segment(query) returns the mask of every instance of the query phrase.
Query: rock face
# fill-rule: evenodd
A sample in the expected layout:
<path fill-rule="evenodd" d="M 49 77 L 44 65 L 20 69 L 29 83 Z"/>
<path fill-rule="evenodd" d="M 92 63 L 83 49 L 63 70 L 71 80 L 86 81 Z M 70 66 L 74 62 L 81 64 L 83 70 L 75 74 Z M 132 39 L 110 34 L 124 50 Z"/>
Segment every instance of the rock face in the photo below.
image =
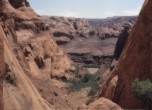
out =
<path fill-rule="evenodd" d="M 8 109 L 27 109 L 31 110 L 35 109 L 42 110 L 48 110 L 52 108 L 51 106 L 42 99 L 36 88 L 33 85 L 30 80 L 25 74 L 16 57 L 12 51 L 11 42 L 8 37 L 10 36 L 8 34 L 6 37 L 4 30 L 7 28 L 2 28 L 0 25 L 0 60 L 1 62 L 0 67 L 1 75 L 0 73 L 0 78 L 1 86 L 0 84 L 1 91 L 0 96 L 1 100 L 0 104 L 0 108 L 3 109 L 7 110 Z M 4 25 L 1 21 L 2 26 L 4 27 Z M 26 106 L 30 104 L 28 103 L 32 104 L 30 106 Z M 7 65 L 6 67 L 3 65 Z M 4 79 L 4 83 L 3 81 Z M 3 101 L 4 99 L 4 103 Z"/>
<path fill-rule="evenodd" d="M 152 39 L 151 32 L 152 26 L 151 28 L 152 22 L 151 24 L 152 18 L 151 14 L 152 6 L 152 1 L 148 0 L 146 0 L 141 11 L 137 21 L 135 25 L 130 34 L 129 38 L 122 54 L 118 63 L 117 70 L 114 71 L 112 75 L 114 75 L 112 76 L 118 75 L 118 80 L 113 100 L 118 104 L 124 108 L 127 109 L 143 109 L 144 107 L 140 100 L 135 98 L 131 90 L 131 83 L 137 78 L 140 80 L 144 80 L 148 79 L 152 80 Z"/>
<path fill-rule="evenodd" d="M 47 103 L 45 101 L 40 95 L 36 88 L 35 87 L 32 83 L 30 79 L 27 77 L 15 56 L 11 49 L 11 47 L 7 38 L 5 37 L 7 36 L 3 36 L 4 41 L 5 57 L 5 62 L 8 66 L 7 70 L 5 73 L 5 78 L 3 86 L 4 90 L 3 90 L 4 108 L 5 110 L 12 109 L 25 109 L 31 110 L 35 109 L 40 110 L 48 110 L 53 109 L 53 107 Z"/>
<path fill-rule="evenodd" d="M 47 23 L 49 27 L 50 31 L 55 37 L 57 43 L 60 47 L 64 49 L 66 53 L 68 53 L 72 60 L 77 63 L 89 67 L 98 67 L 102 64 L 104 64 L 112 59 L 117 39 L 121 36 L 121 39 L 125 39 L 124 35 L 128 37 L 128 33 L 123 32 L 125 27 L 131 28 L 135 22 L 136 21 L 136 17 L 118 17 L 103 19 L 78 19 L 74 18 L 54 17 L 43 17 Z M 120 42 L 124 43 L 122 42 L 120 39 Z"/>
<path fill-rule="evenodd" d="M 5 33 L 8 37 L 10 42 L 13 43 L 15 42 L 17 45 L 12 48 L 15 50 L 16 57 L 17 56 L 20 63 L 24 68 L 25 69 L 30 69 L 31 72 L 34 72 L 34 75 L 42 73 L 40 69 L 46 70 L 43 72 L 53 77 L 59 78 L 64 76 L 65 71 L 73 70 L 74 69 L 74 65 L 73 63 L 63 51 L 59 48 L 58 47 L 54 41 L 53 35 L 49 33 L 49 29 L 46 22 L 38 16 L 34 12 L 30 7 L 29 3 L 25 0 L 17 1 L 19 0 L 12 0 L 6 1 L 8 0 L 1 0 L 2 4 L 3 4 L 0 11 L 1 11 L 1 17 L 4 24 L 3 26 Z"/>
<path fill-rule="evenodd" d="M 0 51 L 0 91 L 0 99 L 1 97 L 0 105 L 0 109 L 6 109 L 4 110 L 13 109 L 22 109 L 27 110 L 25 109 L 31 110 L 35 109 L 40 110 L 49 110 L 54 108 L 46 102 L 40 95 L 38 91 L 29 78 L 25 72 L 24 68 L 23 68 L 22 64 L 19 64 L 19 57 L 15 53 L 17 50 L 18 44 L 19 42 L 17 41 L 18 37 L 15 30 L 15 23 L 19 20 L 28 20 L 32 18 L 33 19 L 32 17 L 36 18 L 38 16 L 31 10 L 33 9 L 29 10 L 28 11 L 29 14 L 26 14 L 23 9 L 23 11 L 20 10 L 20 8 L 24 8 L 25 10 L 30 9 L 30 8 L 27 1 L 22 1 L 16 0 L 14 1 L 0 0 Z M 29 19 L 27 15 L 31 15 L 30 14 L 30 13 L 34 15 L 30 17 Z M 24 64 L 24 59 L 22 59 L 22 63 Z"/>

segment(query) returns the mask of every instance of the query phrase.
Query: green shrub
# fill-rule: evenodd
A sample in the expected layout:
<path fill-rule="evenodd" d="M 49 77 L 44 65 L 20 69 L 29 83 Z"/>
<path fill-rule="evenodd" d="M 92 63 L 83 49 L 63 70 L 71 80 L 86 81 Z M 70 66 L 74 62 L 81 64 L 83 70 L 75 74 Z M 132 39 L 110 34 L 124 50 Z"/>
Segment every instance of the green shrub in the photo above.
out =
<path fill-rule="evenodd" d="M 133 81 L 132 84 L 132 91 L 135 97 L 137 97 L 139 100 L 140 98 L 143 103 L 144 104 L 145 104 L 148 109 L 151 109 L 152 107 L 152 82 L 149 80 L 140 81 L 137 79 Z"/>
<path fill-rule="evenodd" d="M 77 76 L 73 82 L 70 82 L 70 86 L 73 90 L 77 90 L 77 91 L 81 90 L 81 89 L 86 87 L 90 87 L 92 91 L 97 91 L 99 88 L 99 86 L 97 82 L 96 81 L 96 76 L 93 74 L 85 74 L 83 77 L 82 75 L 80 79 L 80 75 L 77 75 Z"/>

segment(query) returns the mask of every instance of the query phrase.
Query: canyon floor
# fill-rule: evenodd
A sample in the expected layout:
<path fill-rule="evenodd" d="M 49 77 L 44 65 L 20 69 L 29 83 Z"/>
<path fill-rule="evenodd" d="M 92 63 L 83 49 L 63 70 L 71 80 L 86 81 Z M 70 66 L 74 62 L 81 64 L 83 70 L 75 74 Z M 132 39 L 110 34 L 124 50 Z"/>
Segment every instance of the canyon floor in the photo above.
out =
<path fill-rule="evenodd" d="M 97 75 L 93 74 L 90 74 L 88 71 L 88 74 L 82 75 L 84 74 L 80 74 L 76 76 L 74 80 L 66 80 L 65 78 L 57 79 L 55 78 L 51 79 L 48 77 L 40 77 L 42 78 L 33 77 L 29 76 L 31 80 L 40 93 L 42 97 L 48 101 L 51 105 L 55 107 L 55 109 L 76 109 L 82 106 L 90 103 L 94 100 L 95 96 L 99 93 L 99 86 L 97 82 Z M 93 72 L 95 72 L 94 70 Z"/>

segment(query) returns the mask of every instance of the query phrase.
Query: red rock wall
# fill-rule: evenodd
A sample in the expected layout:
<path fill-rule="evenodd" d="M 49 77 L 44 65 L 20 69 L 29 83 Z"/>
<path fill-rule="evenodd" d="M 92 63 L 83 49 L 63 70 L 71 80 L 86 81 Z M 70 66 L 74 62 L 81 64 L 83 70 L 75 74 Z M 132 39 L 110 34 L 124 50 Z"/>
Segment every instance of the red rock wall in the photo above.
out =
<path fill-rule="evenodd" d="M 152 80 L 152 12 L 151 14 L 152 8 L 152 1 L 150 0 L 149 1 L 147 0 L 148 3 L 145 4 L 138 18 L 137 22 L 132 31 L 129 37 L 129 39 L 125 48 L 121 56 L 119 63 L 118 68 L 116 71 L 119 77 L 115 93 L 114 97 L 114 101 L 124 108 L 131 109 L 139 109 L 144 108 L 144 105 L 140 104 L 142 103 L 134 97 L 131 90 L 131 85 L 132 81 L 136 79 L 137 77 L 139 80 L 143 80 L 148 79 Z"/>

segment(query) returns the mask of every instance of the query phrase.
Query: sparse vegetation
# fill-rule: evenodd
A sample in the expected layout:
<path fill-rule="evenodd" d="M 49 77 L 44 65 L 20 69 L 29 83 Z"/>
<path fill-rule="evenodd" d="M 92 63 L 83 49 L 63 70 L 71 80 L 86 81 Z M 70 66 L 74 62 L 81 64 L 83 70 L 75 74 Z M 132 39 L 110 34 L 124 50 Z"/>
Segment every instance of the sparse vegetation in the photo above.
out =
<path fill-rule="evenodd" d="M 80 91 L 82 89 L 86 88 L 90 88 L 90 89 L 87 95 L 88 95 L 89 99 L 87 103 L 85 104 L 88 104 L 93 101 L 94 96 L 95 96 L 99 89 L 99 86 L 97 82 L 96 81 L 96 75 L 94 74 L 86 74 L 82 75 L 78 74 L 74 81 L 73 81 L 69 83 L 70 84 L 70 88 L 75 91 Z"/>
<path fill-rule="evenodd" d="M 137 79 L 133 81 L 132 84 L 132 91 L 135 97 L 137 97 L 137 98 L 142 100 L 143 104 L 146 105 L 147 110 L 148 109 L 152 109 L 152 82 L 149 80 L 140 81 Z"/>
<path fill-rule="evenodd" d="M 84 76 L 80 78 L 80 76 L 79 74 L 73 82 L 71 82 L 70 87 L 74 90 L 81 90 L 81 89 L 86 87 L 90 87 L 92 91 L 93 89 L 95 92 L 98 88 L 98 85 L 96 81 L 96 76 L 92 74 L 85 74 Z"/>

